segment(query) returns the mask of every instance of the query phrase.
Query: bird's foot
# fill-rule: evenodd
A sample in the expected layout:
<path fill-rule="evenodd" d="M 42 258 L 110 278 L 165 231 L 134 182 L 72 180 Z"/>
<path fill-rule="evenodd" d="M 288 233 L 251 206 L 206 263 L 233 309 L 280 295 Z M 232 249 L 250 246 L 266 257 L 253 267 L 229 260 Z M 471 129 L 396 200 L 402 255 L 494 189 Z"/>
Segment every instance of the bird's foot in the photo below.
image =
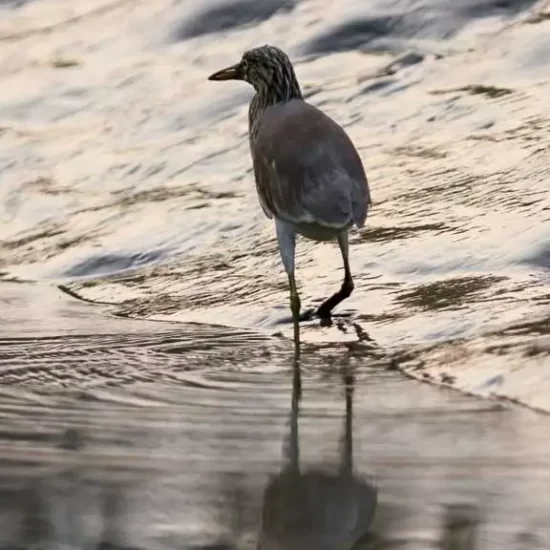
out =
<path fill-rule="evenodd" d="M 332 326 L 332 316 L 330 311 L 326 310 L 321 306 L 320 306 L 315 313 L 315 314 L 320 320 L 320 326 L 323 327 L 328 327 Z"/>
<path fill-rule="evenodd" d="M 320 326 L 327 327 L 332 325 L 332 318 L 330 314 L 323 311 L 319 309 L 308 309 L 300 314 L 299 321 L 310 321 L 316 318 L 320 318 Z"/>
<path fill-rule="evenodd" d="M 299 322 L 307 322 L 313 320 L 316 314 L 316 309 L 308 309 L 300 313 L 299 318 Z M 278 321 L 278 324 L 287 324 L 293 322 L 292 316 L 288 316 Z"/>
<path fill-rule="evenodd" d="M 316 313 L 315 309 L 310 308 L 300 313 L 300 314 L 299 318 L 300 322 L 308 321 L 312 320 Z"/>
<path fill-rule="evenodd" d="M 333 320 L 344 318 L 351 317 L 352 313 L 343 313 L 332 315 L 332 312 L 327 312 L 320 307 L 318 308 L 312 308 L 302 311 L 299 316 L 299 322 L 308 322 L 319 318 L 321 327 L 329 327 L 333 325 Z M 292 323 L 292 317 L 286 317 L 278 322 L 283 324 Z"/>
<path fill-rule="evenodd" d="M 324 317 L 320 317 L 320 326 L 323 327 L 331 327 L 333 324 L 332 317 L 330 316 L 326 316 Z"/>

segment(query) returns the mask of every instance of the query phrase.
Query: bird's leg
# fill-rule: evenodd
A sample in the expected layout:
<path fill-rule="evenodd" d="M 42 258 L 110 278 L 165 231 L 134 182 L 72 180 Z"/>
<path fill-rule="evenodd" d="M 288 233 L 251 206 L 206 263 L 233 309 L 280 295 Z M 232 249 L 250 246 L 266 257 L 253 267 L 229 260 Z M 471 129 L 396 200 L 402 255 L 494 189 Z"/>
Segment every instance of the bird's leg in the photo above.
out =
<path fill-rule="evenodd" d="M 345 299 L 349 297 L 353 291 L 354 285 L 349 264 L 349 249 L 348 236 L 347 231 L 342 233 L 338 237 L 338 242 L 341 252 L 344 264 L 344 280 L 340 290 L 322 303 L 317 310 L 317 315 L 322 319 L 320 320 L 330 321 L 332 309 L 335 307 Z"/>
<path fill-rule="evenodd" d="M 290 301 L 294 330 L 295 357 L 299 359 L 300 349 L 300 339 L 299 328 L 301 303 L 297 290 L 294 272 L 295 270 L 295 246 L 296 234 L 294 229 L 291 225 L 276 219 L 276 230 L 278 243 L 283 264 L 288 275 L 290 290 Z"/>

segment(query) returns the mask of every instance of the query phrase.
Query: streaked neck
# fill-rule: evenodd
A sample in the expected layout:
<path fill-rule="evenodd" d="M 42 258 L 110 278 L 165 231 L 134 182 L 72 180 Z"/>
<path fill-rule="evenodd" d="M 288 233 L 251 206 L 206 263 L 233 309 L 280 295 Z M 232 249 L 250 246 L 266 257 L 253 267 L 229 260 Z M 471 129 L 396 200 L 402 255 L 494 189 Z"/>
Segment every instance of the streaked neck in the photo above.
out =
<path fill-rule="evenodd" d="M 303 99 L 302 93 L 297 78 L 280 82 L 274 79 L 269 87 L 260 87 L 256 88 L 256 93 L 252 99 L 249 106 L 249 133 L 252 140 L 256 137 L 258 130 L 258 124 L 261 118 L 262 113 L 269 107 L 278 103 L 291 101 L 293 99 Z"/>

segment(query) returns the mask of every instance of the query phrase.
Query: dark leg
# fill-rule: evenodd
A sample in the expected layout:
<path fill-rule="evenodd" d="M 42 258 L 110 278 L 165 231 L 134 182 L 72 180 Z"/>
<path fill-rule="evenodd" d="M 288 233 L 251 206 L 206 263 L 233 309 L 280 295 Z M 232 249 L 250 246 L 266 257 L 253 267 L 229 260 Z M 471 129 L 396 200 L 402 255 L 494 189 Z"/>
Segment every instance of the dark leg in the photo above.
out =
<path fill-rule="evenodd" d="M 338 237 L 338 241 L 344 263 L 344 269 L 345 273 L 343 282 L 340 290 L 321 304 L 317 311 L 317 315 L 323 320 L 330 320 L 332 310 L 344 300 L 350 296 L 354 289 L 354 285 L 349 265 L 349 248 L 347 231 Z"/>
<path fill-rule="evenodd" d="M 299 332 L 300 310 L 301 306 L 294 275 L 295 269 L 295 239 L 296 235 L 294 229 L 291 225 L 276 219 L 276 229 L 279 248 L 282 260 L 289 279 L 290 295 L 290 302 L 294 331 L 294 335 L 295 355 L 298 360 L 300 351 L 300 336 Z"/>

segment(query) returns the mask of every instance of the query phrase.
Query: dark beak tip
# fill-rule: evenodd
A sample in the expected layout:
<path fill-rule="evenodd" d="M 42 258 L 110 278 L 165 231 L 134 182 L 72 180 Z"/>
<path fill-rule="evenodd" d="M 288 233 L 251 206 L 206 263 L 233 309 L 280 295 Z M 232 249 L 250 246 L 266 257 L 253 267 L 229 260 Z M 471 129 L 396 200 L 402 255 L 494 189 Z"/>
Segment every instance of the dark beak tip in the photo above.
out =
<path fill-rule="evenodd" d="M 220 72 L 216 72 L 207 77 L 209 81 L 220 81 L 225 79 L 221 78 L 220 77 Z"/>
<path fill-rule="evenodd" d="M 238 64 L 233 66 L 228 67 L 212 74 L 208 77 L 208 80 L 214 81 L 236 80 L 240 79 L 239 68 Z"/>

